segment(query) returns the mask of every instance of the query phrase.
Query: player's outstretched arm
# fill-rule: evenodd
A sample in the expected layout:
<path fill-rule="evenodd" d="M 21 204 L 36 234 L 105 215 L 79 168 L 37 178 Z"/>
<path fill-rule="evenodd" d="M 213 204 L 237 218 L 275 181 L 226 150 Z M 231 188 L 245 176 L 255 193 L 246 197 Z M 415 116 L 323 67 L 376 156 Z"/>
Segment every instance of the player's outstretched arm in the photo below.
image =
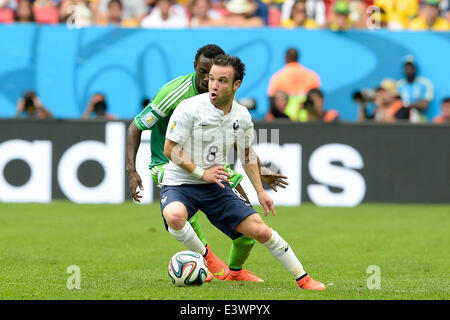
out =
<path fill-rule="evenodd" d="M 260 168 L 260 177 L 262 181 L 271 187 L 271 189 L 277 192 L 277 187 L 281 187 L 281 188 L 285 189 L 288 184 L 289 186 L 289 184 L 285 179 L 289 178 L 285 175 L 274 173 L 268 168 L 267 168 L 263 166 L 261 167 Z"/>
<path fill-rule="evenodd" d="M 263 207 L 265 217 L 270 211 L 274 215 L 276 214 L 274 206 L 273 201 L 268 195 L 263 188 L 260 176 L 260 172 L 256 154 L 250 146 L 249 148 L 245 148 L 244 152 L 240 153 L 241 161 L 243 165 L 244 171 L 245 171 L 257 193 L 258 199 L 260 203 Z"/>
<path fill-rule="evenodd" d="M 135 201 L 140 202 L 140 198 L 143 197 L 137 189 L 139 187 L 140 190 L 145 190 L 142 184 L 142 180 L 136 170 L 136 164 L 135 166 L 137 152 L 140 144 L 141 138 L 141 131 L 136 126 L 133 121 L 128 128 L 126 143 L 126 169 L 128 176 L 130 190 L 132 197 Z"/>
<path fill-rule="evenodd" d="M 288 177 L 280 174 L 274 173 L 268 168 L 266 168 L 260 159 L 255 152 L 255 155 L 257 159 L 258 166 L 259 168 L 261 181 L 265 182 L 268 185 L 276 192 L 277 192 L 277 186 L 278 186 L 284 189 L 289 183 L 284 180 L 288 178 Z"/>
<path fill-rule="evenodd" d="M 206 182 L 217 183 L 221 188 L 225 188 L 224 187 L 220 180 L 229 182 L 227 178 L 232 176 L 228 174 L 225 168 L 221 166 L 213 167 L 205 170 L 196 165 L 183 150 L 181 146 L 177 143 L 169 139 L 166 139 L 164 149 L 164 155 L 176 164 L 180 166 L 187 171 L 193 174 Z"/>

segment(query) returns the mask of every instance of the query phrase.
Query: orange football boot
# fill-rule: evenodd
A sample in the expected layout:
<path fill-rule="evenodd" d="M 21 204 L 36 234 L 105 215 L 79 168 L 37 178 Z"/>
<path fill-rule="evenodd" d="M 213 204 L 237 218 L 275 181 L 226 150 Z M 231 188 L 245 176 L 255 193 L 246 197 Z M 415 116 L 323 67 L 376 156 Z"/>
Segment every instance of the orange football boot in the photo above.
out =
<path fill-rule="evenodd" d="M 205 278 L 205 282 L 209 282 L 213 280 L 214 279 L 214 275 L 208 270 L 206 280 Z"/>
<path fill-rule="evenodd" d="M 206 246 L 207 250 L 207 254 L 205 257 L 206 262 L 207 260 L 208 269 L 212 274 L 215 277 L 220 280 L 225 280 L 228 276 L 230 272 L 230 270 L 226 263 L 224 262 L 213 253 L 209 246 L 209 245 Z"/>
<path fill-rule="evenodd" d="M 235 270 L 231 270 L 229 275 L 226 280 L 227 281 L 240 281 L 257 282 L 261 283 L 265 281 L 264 280 L 256 276 L 250 271 L 245 269 L 242 269 L 237 271 Z"/>
<path fill-rule="evenodd" d="M 311 276 L 307 275 L 305 276 L 297 282 L 297 283 L 301 289 L 312 290 L 326 290 L 326 286 L 322 283 L 311 278 Z"/>

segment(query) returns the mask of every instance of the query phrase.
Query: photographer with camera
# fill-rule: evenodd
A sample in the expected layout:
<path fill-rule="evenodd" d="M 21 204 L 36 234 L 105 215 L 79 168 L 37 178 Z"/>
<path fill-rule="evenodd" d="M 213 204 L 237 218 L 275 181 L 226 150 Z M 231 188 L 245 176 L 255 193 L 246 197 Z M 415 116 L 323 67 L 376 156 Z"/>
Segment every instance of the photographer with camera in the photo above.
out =
<path fill-rule="evenodd" d="M 388 78 L 382 81 L 379 87 L 374 90 L 363 90 L 359 92 L 355 92 L 353 96 L 354 101 L 359 104 L 358 117 L 358 121 L 364 121 L 370 119 L 379 122 L 394 122 L 398 120 L 409 120 L 409 109 L 404 106 L 402 101 L 399 97 L 395 80 Z M 375 108 L 372 115 L 367 111 L 369 102 L 374 102 Z"/>
<path fill-rule="evenodd" d="M 111 120 L 115 120 L 116 118 L 115 116 L 109 113 L 107 113 L 107 105 L 105 95 L 101 93 L 97 93 L 93 94 L 87 107 L 85 111 L 82 116 L 83 119 L 88 119 L 94 117 L 92 118 Z"/>
<path fill-rule="evenodd" d="M 286 92 L 279 90 L 277 91 L 276 91 L 273 98 L 273 102 L 270 106 L 270 110 L 268 112 L 265 116 L 264 120 L 268 121 L 272 121 L 276 119 L 285 119 L 290 120 L 290 118 L 284 112 L 288 104 L 289 100 L 289 96 Z"/>
<path fill-rule="evenodd" d="M 51 112 L 44 108 L 41 101 L 34 91 L 30 90 L 25 92 L 22 98 L 17 101 L 17 110 L 14 118 L 18 118 L 22 116 L 30 118 L 36 118 L 40 119 L 49 118 L 54 118 Z"/>
<path fill-rule="evenodd" d="M 333 109 L 325 110 L 325 98 L 323 92 L 319 89 L 312 89 L 307 92 L 306 99 L 300 108 L 300 121 L 305 122 L 315 121 L 330 122 L 338 121 L 340 116 L 338 111 Z"/>

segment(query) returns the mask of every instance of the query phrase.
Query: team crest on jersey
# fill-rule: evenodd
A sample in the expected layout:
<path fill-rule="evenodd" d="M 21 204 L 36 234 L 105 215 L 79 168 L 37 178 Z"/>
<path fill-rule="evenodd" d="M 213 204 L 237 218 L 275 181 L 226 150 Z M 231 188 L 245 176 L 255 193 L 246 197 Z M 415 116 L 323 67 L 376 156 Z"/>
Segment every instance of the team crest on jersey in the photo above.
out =
<path fill-rule="evenodd" d="M 233 133 L 237 133 L 237 131 L 240 127 L 239 124 L 239 120 L 236 120 L 233 124 L 232 129 L 233 127 Z"/>

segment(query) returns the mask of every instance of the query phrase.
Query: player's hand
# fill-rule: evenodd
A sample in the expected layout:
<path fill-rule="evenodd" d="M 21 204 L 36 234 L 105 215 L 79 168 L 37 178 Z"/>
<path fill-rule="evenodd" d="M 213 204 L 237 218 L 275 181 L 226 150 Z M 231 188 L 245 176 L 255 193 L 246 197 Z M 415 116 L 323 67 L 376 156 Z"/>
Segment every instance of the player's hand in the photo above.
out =
<path fill-rule="evenodd" d="M 139 174 L 135 171 L 131 172 L 128 172 L 128 175 L 130 190 L 132 197 L 136 202 L 140 202 L 140 199 L 143 197 L 137 189 L 139 187 L 140 190 L 144 190 L 142 183 L 141 176 L 140 178 Z"/>
<path fill-rule="evenodd" d="M 281 187 L 281 188 L 285 189 L 287 185 L 289 185 L 290 184 L 286 181 L 284 180 L 288 178 L 288 177 L 284 175 L 278 174 L 273 173 L 270 169 L 263 167 L 260 168 L 261 173 L 260 177 L 262 181 L 268 185 L 276 192 L 277 192 L 277 187 Z"/>
<path fill-rule="evenodd" d="M 272 212 L 273 216 L 277 215 L 276 214 L 273 201 L 268 194 L 264 191 L 261 191 L 257 193 L 258 199 L 264 210 L 264 216 L 266 216 L 270 213 L 268 212 Z"/>
<path fill-rule="evenodd" d="M 226 169 L 222 166 L 216 166 L 218 167 L 213 167 L 205 170 L 202 177 L 202 180 L 212 183 L 217 183 L 221 188 L 225 188 L 226 187 L 222 184 L 220 180 L 224 181 L 229 183 L 230 181 L 227 179 L 232 176 L 231 175 L 227 173 Z"/>

